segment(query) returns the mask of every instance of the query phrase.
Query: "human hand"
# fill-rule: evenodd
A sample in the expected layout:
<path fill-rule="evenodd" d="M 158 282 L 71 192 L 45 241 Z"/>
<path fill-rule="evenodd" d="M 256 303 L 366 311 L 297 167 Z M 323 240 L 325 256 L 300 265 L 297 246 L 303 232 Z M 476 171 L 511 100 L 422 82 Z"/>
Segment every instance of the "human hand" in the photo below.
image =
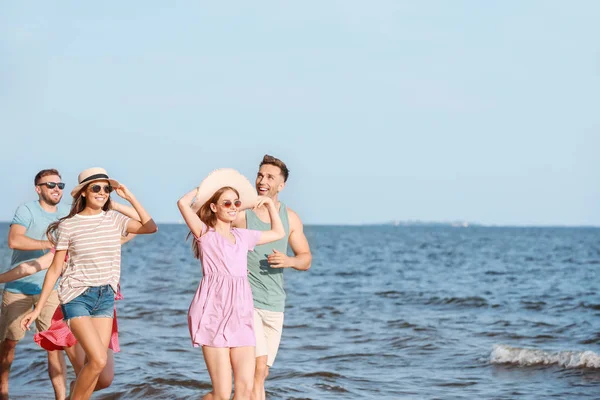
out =
<path fill-rule="evenodd" d="M 253 209 L 257 209 L 263 206 L 263 205 L 268 207 L 270 204 L 270 206 L 274 206 L 274 204 L 271 198 L 266 196 L 258 196 L 256 204 Z"/>
<path fill-rule="evenodd" d="M 20 324 L 22 330 L 27 331 L 25 330 L 30 330 L 30 326 L 39 316 L 39 312 L 37 312 L 34 308 L 34 310 L 24 316 Z"/>
<path fill-rule="evenodd" d="M 114 188 L 117 195 L 126 200 L 131 203 L 131 199 L 134 197 L 133 195 L 125 185 L 122 184 L 118 187 Z"/>
<path fill-rule="evenodd" d="M 281 268 L 290 267 L 292 263 L 291 261 L 291 257 L 287 256 L 286 254 L 273 249 L 273 254 L 270 254 L 267 258 L 268 264 L 269 262 L 270 267 L 275 268 Z"/>

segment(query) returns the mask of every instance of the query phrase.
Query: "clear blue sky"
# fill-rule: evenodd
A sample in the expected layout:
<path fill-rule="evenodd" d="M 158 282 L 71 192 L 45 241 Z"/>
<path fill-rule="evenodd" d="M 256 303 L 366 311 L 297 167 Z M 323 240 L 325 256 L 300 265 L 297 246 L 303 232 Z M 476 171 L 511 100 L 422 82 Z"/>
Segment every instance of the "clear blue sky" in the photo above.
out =
<path fill-rule="evenodd" d="M 32 178 L 39 169 L 56 166 L 71 189 L 80 170 L 93 166 L 105 166 L 111 175 L 127 184 L 159 222 L 179 221 L 175 201 L 214 168 L 232 166 L 252 178 L 265 152 L 286 160 L 292 173 L 282 197 L 309 224 L 355 224 L 403 219 L 466 220 L 488 224 L 525 225 L 600 225 L 600 23 L 600 1 L 355 1 L 351 0 L 287 2 L 110 1 L 102 2 L 4 2 L 0 7 L 0 173 L 3 190 L 0 200 L 0 220 L 9 220 L 18 204 L 34 197 Z"/>

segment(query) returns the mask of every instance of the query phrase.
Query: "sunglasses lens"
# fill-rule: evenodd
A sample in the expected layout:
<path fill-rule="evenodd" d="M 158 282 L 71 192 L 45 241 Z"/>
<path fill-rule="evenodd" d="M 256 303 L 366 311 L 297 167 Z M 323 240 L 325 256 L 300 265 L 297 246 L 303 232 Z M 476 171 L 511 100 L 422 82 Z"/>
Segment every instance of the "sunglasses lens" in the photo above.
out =
<path fill-rule="evenodd" d="M 53 189 L 58 186 L 58 187 L 60 190 L 64 189 L 65 185 L 64 183 L 47 182 L 39 185 L 45 185 L 47 188 L 52 189 Z"/>
<path fill-rule="evenodd" d="M 239 208 L 241 205 L 242 204 L 240 200 L 236 200 L 238 201 L 234 201 L 236 202 L 234 203 L 236 208 Z"/>
<path fill-rule="evenodd" d="M 95 185 L 91 186 L 91 191 L 95 193 L 99 193 L 102 189 L 107 194 L 111 193 L 113 191 L 113 187 L 110 185 L 106 185 L 102 186 L 98 185 Z"/>
<path fill-rule="evenodd" d="M 228 200 L 227 200 L 223 202 L 223 206 L 227 208 L 230 208 L 232 204 L 232 202 Z"/>

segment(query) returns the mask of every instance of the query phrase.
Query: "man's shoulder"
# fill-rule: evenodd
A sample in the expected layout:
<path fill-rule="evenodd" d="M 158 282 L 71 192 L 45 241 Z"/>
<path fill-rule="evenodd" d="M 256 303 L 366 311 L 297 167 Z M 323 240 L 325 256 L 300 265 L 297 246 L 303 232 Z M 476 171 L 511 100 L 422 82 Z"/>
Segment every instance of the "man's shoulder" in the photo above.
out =
<path fill-rule="evenodd" d="M 30 201 L 21 204 L 18 206 L 11 222 L 11 227 L 19 225 L 25 227 L 27 231 L 31 228 L 36 226 L 37 222 L 40 218 L 39 217 L 41 214 L 41 208 L 37 201 Z"/>
<path fill-rule="evenodd" d="M 298 214 L 292 209 L 286 205 L 290 227 L 293 231 L 294 228 L 302 228 L 303 226 L 302 220 L 300 218 Z"/>
<path fill-rule="evenodd" d="M 297 213 L 291 208 L 286 204 L 286 208 L 288 215 L 288 217 L 292 218 L 296 218 L 299 219 L 299 217 Z"/>
<path fill-rule="evenodd" d="M 41 207 L 39 207 L 39 202 L 35 200 L 25 202 L 21 204 L 17 207 L 17 211 L 22 211 L 26 210 L 30 212 L 32 212 L 37 209 Z"/>
<path fill-rule="evenodd" d="M 23 220 L 30 221 L 34 214 L 35 206 L 35 201 L 29 201 L 31 202 L 26 202 L 19 205 L 16 209 L 14 214 L 13 223 L 22 224 Z"/>

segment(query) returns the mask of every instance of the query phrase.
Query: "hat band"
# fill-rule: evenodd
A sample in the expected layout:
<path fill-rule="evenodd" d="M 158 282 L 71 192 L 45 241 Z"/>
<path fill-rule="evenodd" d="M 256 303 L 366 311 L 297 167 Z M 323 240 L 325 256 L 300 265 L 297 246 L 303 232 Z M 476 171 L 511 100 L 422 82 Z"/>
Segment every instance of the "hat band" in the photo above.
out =
<path fill-rule="evenodd" d="M 104 174 L 96 174 L 88 177 L 81 181 L 80 184 L 82 184 L 88 181 L 96 179 L 109 179 L 108 175 Z"/>

